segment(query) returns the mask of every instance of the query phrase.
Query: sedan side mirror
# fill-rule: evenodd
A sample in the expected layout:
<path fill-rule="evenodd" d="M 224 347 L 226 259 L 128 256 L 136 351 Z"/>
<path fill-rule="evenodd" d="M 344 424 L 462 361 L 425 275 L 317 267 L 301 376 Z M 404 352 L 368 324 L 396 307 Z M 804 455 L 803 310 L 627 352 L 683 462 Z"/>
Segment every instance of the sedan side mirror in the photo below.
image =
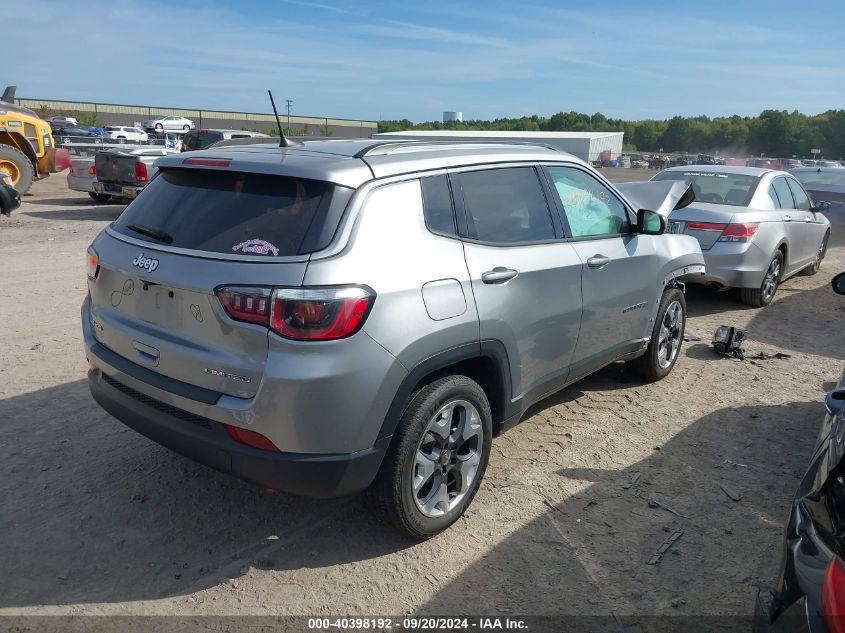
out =
<path fill-rule="evenodd" d="M 660 235 L 664 233 L 666 228 L 666 222 L 663 216 L 653 211 L 645 209 L 641 209 L 637 212 L 638 232 L 647 235 Z"/>
<path fill-rule="evenodd" d="M 845 273 L 840 273 L 832 279 L 831 284 L 834 292 L 841 295 L 845 295 Z"/>
<path fill-rule="evenodd" d="M 817 212 L 824 212 L 830 209 L 831 205 L 831 201 L 817 201 L 812 208 L 812 211 Z"/>

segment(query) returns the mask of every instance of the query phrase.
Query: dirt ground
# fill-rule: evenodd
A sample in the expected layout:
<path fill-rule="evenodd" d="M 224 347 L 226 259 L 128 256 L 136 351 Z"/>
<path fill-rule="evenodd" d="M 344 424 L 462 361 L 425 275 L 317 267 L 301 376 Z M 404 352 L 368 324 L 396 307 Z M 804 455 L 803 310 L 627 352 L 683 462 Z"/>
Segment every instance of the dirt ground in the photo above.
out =
<path fill-rule="evenodd" d="M 831 249 L 819 275 L 786 281 L 773 305 L 763 310 L 747 309 L 734 294 L 690 288 L 688 332 L 703 339 L 686 343 L 674 372 L 662 382 L 648 385 L 629 376 L 621 365 L 611 366 L 533 407 L 520 425 L 496 439 L 487 475 L 469 513 L 445 534 L 418 544 L 375 522 L 359 498 L 325 501 L 302 499 L 262 490 L 182 458 L 120 425 L 89 397 L 78 313 L 85 291 L 85 249 L 97 233 L 120 213 L 120 206 L 92 204 L 86 195 L 67 191 L 62 173 L 37 183 L 13 218 L 0 220 L 0 322 L 0 614 L 321 614 L 344 615 L 459 614 L 749 614 L 757 588 L 772 583 L 780 554 L 782 524 L 823 415 L 823 394 L 841 375 L 845 357 L 844 300 L 828 290 L 831 275 L 845 269 L 845 248 Z M 748 328 L 747 355 L 785 353 L 789 358 L 745 362 L 719 358 L 710 349 L 709 338 L 720 323 Z M 646 565 L 649 555 L 678 527 L 684 532 L 658 565 Z M 742 496 L 738 502 L 727 497 L 720 484 Z"/>

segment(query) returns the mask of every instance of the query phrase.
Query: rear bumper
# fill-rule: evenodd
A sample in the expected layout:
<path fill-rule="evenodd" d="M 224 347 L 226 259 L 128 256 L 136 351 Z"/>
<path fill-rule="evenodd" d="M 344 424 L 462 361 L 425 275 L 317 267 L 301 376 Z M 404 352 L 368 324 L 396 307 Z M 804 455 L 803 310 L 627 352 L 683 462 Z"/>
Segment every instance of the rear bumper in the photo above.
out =
<path fill-rule="evenodd" d="M 95 181 L 93 177 L 89 176 L 78 176 L 70 172 L 67 177 L 67 184 L 69 189 L 82 192 L 94 192 L 94 188 L 93 186 Z"/>
<path fill-rule="evenodd" d="M 279 453 L 257 449 L 237 443 L 229 437 L 221 423 L 184 412 L 139 393 L 111 378 L 98 369 L 92 368 L 89 372 L 89 386 L 95 401 L 119 421 L 152 440 L 174 451 L 213 468 L 259 485 L 294 494 L 322 498 L 338 497 L 362 491 L 373 482 L 391 438 L 380 440 L 370 449 L 348 454 L 309 454 Z"/>
<path fill-rule="evenodd" d="M 764 253 L 754 242 L 744 243 L 716 242 L 708 251 L 702 251 L 704 257 L 706 270 L 705 274 L 689 281 L 706 284 L 713 283 L 726 288 L 757 288 L 762 284 L 763 278 L 770 262 L 770 254 Z"/>
<path fill-rule="evenodd" d="M 135 198 L 143 188 L 139 186 L 124 185 L 106 182 L 97 182 L 93 184 L 93 192 L 126 198 Z"/>

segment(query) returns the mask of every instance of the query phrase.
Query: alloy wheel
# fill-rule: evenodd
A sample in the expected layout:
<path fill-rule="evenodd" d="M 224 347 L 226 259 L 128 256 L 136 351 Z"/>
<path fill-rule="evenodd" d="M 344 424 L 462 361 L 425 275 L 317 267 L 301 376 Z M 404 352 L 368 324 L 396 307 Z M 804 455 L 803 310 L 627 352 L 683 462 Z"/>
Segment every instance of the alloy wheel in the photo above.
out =
<path fill-rule="evenodd" d="M 775 293 L 779 282 L 781 271 L 781 259 L 775 256 L 771 262 L 767 270 L 761 289 L 762 298 L 767 303 L 771 300 Z"/>
<path fill-rule="evenodd" d="M 426 517 L 437 517 L 444 515 L 461 503 L 475 482 L 481 460 L 484 439 L 482 419 L 475 406 L 464 400 L 453 400 L 442 406 L 428 422 L 420 440 L 414 459 L 411 482 L 413 498 L 417 507 Z"/>
<path fill-rule="evenodd" d="M 673 301 L 669 305 L 664 313 L 659 333 L 657 354 L 660 367 L 665 369 L 671 365 L 676 358 L 682 342 L 684 319 L 683 309 L 678 301 Z"/>

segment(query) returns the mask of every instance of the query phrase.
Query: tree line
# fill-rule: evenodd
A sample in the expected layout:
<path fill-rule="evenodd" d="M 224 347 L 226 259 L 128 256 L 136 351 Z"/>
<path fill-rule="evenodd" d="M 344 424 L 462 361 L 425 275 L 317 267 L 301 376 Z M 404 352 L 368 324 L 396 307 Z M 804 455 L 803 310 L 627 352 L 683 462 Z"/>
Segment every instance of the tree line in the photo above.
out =
<path fill-rule="evenodd" d="M 379 121 L 378 132 L 418 130 L 547 131 L 624 131 L 625 148 L 629 151 L 652 152 L 701 152 L 731 156 L 810 157 L 810 149 L 820 149 L 822 156 L 830 158 L 845 158 L 845 110 L 831 110 L 815 115 L 806 115 L 797 111 L 765 110 L 757 116 L 695 117 L 676 116 L 667 120 L 649 120 L 633 121 L 609 118 L 600 113 L 589 115 L 572 111 L 557 113 L 548 118 L 537 115 L 489 120 L 472 120 L 442 123 L 438 121 L 414 123 L 407 119 Z"/>

